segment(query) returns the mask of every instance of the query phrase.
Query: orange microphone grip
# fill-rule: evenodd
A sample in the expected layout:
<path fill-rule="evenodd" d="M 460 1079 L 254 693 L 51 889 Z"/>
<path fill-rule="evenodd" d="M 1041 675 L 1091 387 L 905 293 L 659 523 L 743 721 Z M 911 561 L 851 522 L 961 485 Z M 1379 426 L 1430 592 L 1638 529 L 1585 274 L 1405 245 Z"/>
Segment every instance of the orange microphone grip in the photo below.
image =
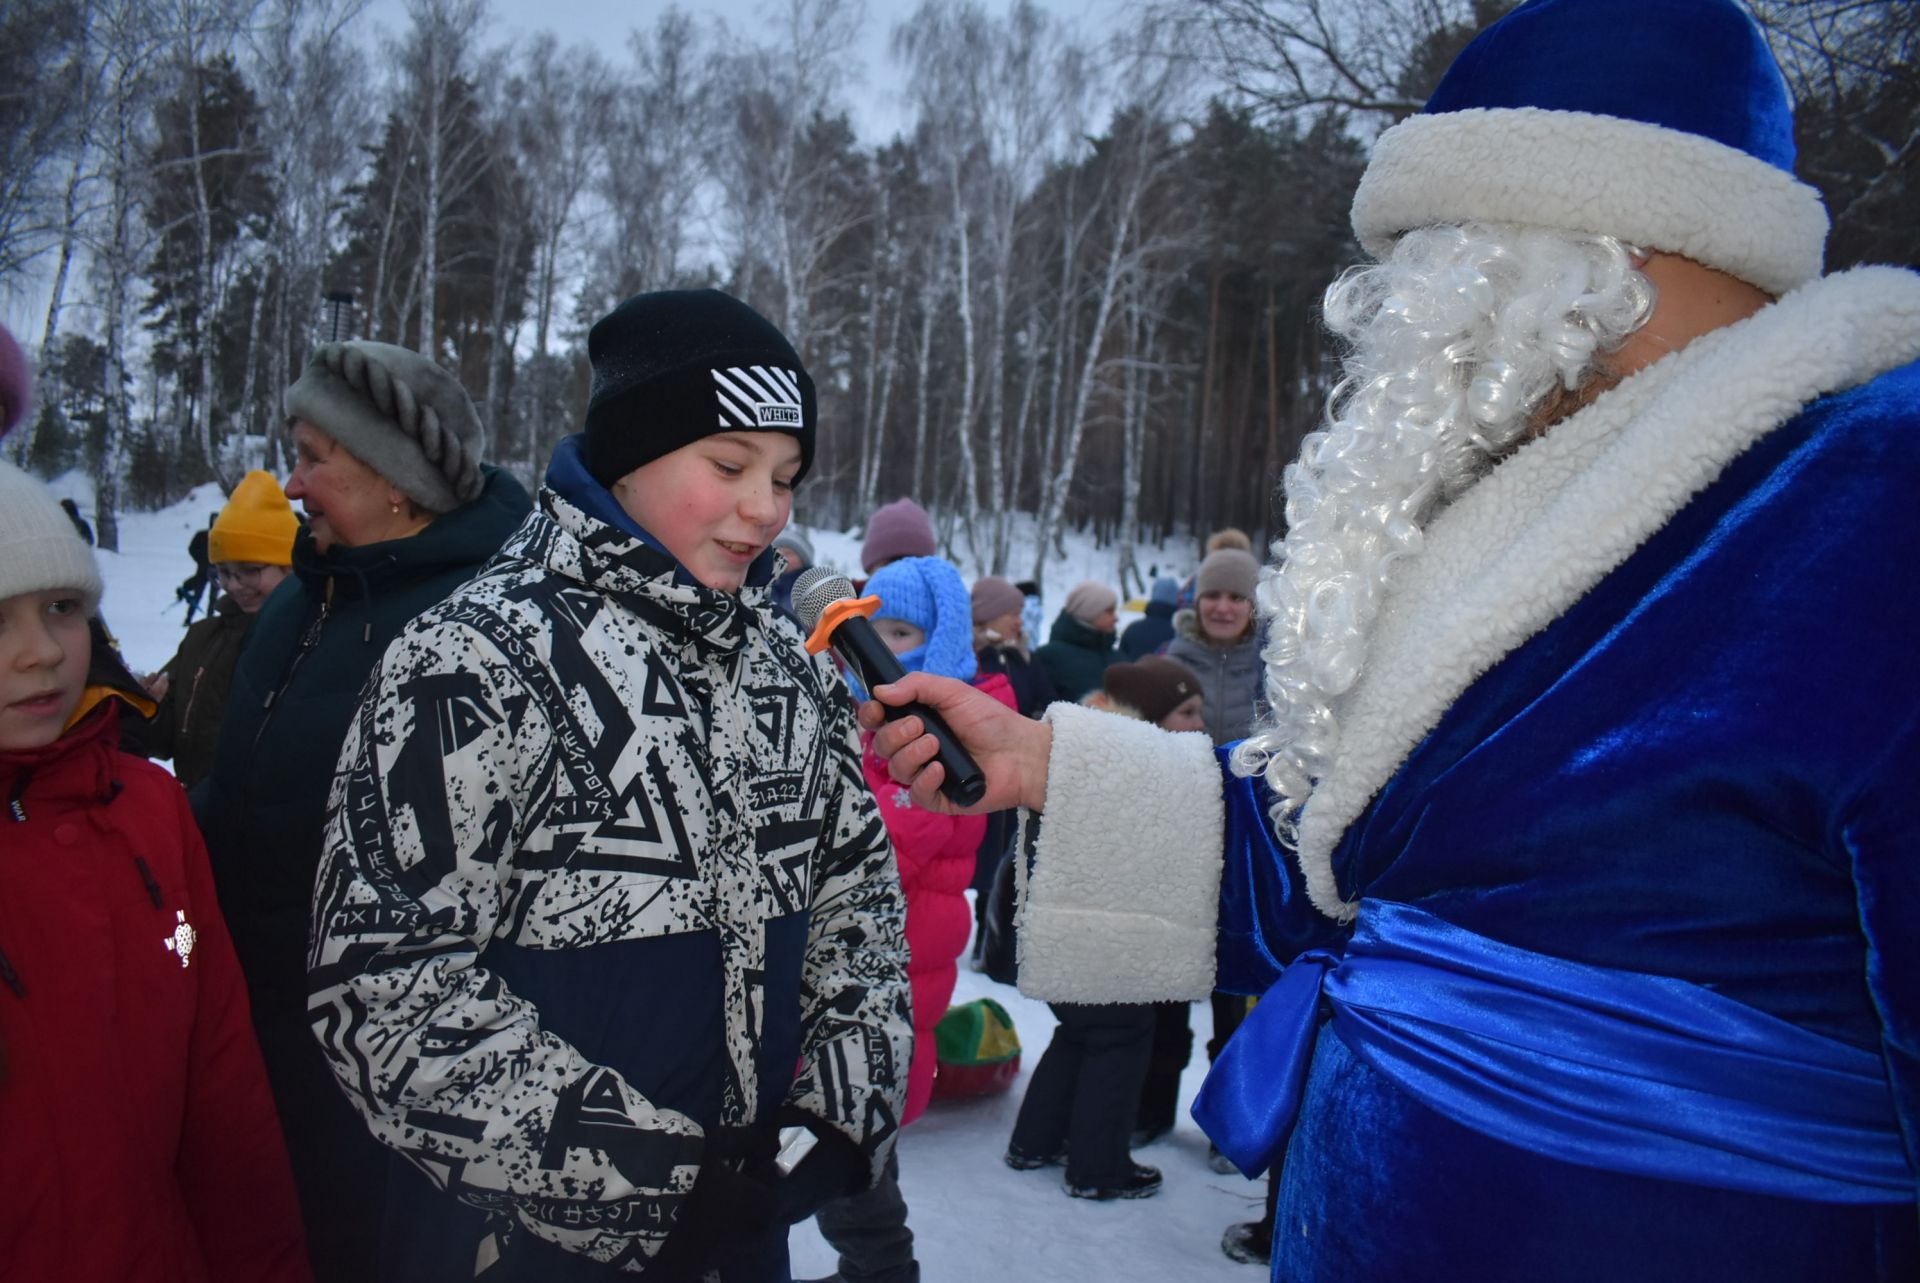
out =
<path fill-rule="evenodd" d="M 876 614 L 882 603 L 878 595 L 859 598 L 845 598 L 832 602 L 823 610 L 811 635 L 804 644 L 807 653 L 816 655 L 830 648 L 833 633 L 845 619 L 856 615 L 870 618 Z"/>

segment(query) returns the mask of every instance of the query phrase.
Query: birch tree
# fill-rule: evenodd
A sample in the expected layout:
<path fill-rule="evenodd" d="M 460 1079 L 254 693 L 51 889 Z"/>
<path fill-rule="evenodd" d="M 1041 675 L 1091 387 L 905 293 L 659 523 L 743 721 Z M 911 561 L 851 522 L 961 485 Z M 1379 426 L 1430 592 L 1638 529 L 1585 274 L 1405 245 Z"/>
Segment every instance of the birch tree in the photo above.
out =
<path fill-rule="evenodd" d="M 93 276 L 102 301 L 105 367 L 101 436 L 92 460 L 95 511 L 93 523 L 98 547 L 118 552 L 118 509 L 132 411 L 127 394 L 131 384 L 129 328 L 142 264 L 150 251 L 150 241 L 136 207 L 148 178 L 144 163 L 149 143 L 143 132 L 167 44 L 164 34 L 155 28 L 149 7 L 134 0 L 98 5 L 89 32 L 107 91 L 100 103 L 104 117 L 98 127 L 104 207 L 89 236 Z"/>
<path fill-rule="evenodd" d="M 411 26 L 401 54 L 409 90 L 404 112 L 418 124 L 417 157 L 419 259 L 417 267 L 418 345 L 422 353 L 441 359 L 439 301 L 442 270 L 442 236 L 449 217 L 486 177 L 489 158 L 484 132 L 471 128 L 457 101 L 463 95 L 485 9 L 483 0 L 406 0 Z"/>
<path fill-rule="evenodd" d="M 588 196 L 595 212 L 589 223 L 589 263 L 579 305 L 581 319 L 591 320 L 633 294 L 685 283 L 692 270 L 690 244 L 703 211 L 702 187 L 711 167 L 719 89 L 708 40 L 685 11 L 669 7 L 648 31 L 634 31 L 628 41 L 632 65 L 615 86 L 612 110 L 599 121 L 605 150 L 590 182 Z"/>
<path fill-rule="evenodd" d="M 39 357 L 43 383 L 58 377 L 56 336 L 82 220 L 82 187 L 94 171 L 90 129 L 95 119 L 101 71 L 89 30 L 91 10 L 73 0 L 22 0 L 0 13 L 0 74 L 10 86 L 32 87 L 0 92 L 0 282 L 17 289 L 26 270 L 50 251 L 56 255 Z M 36 420 L 22 424 L 9 444 L 16 460 L 24 463 L 34 455 Z M 58 386 L 42 389 L 43 401 L 59 402 Z"/>
<path fill-rule="evenodd" d="M 1795 96 L 1799 175 L 1822 191 L 1833 223 L 1827 247 L 1827 270 L 1838 270 L 1865 262 L 1910 263 L 1920 258 L 1920 228 L 1913 215 L 1916 195 L 1920 195 L 1920 5 L 1892 0 L 1748 0 L 1786 73 Z"/>
<path fill-rule="evenodd" d="M 173 91 L 157 105 L 150 168 L 153 189 L 143 202 L 143 216 L 158 242 L 148 273 L 151 292 L 145 309 L 155 316 L 154 370 L 172 381 L 179 441 L 191 444 L 208 472 L 228 485 L 238 477 L 222 475 L 217 422 L 225 398 L 218 380 L 218 358 L 224 339 L 228 296 L 241 264 L 253 255 L 271 223 L 271 196 L 258 143 L 259 105 L 230 56 L 219 54 L 181 66 L 182 50 L 204 50 L 232 33 L 219 23 L 231 16 L 189 12 L 175 16 L 187 29 L 173 31 Z"/>
<path fill-rule="evenodd" d="M 896 389 L 902 367 L 902 340 L 909 316 L 930 291 L 927 283 L 937 255 L 931 195 L 919 164 L 919 149 L 906 139 L 896 139 L 876 154 L 872 184 L 873 213 L 870 222 L 864 349 L 858 367 L 862 397 L 859 470 L 853 497 L 854 511 L 863 516 L 877 508 Z M 925 407 L 923 396 L 916 404 L 917 439 L 908 454 L 910 467 L 923 467 Z M 928 350 L 916 345 L 923 358 L 913 372 L 922 388 L 926 387 Z"/>
<path fill-rule="evenodd" d="M 971 0 L 927 0 L 894 34 L 894 48 L 910 68 L 921 141 L 939 175 L 948 208 L 953 300 L 960 341 L 957 413 L 963 531 L 976 558 L 1000 568 L 1012 507 L 1007 467 L 1006 360 L 1017 280 L 1016 254 L 1020 218 L 1049 163 L 1080 132 L 1092 79 L 1085 52 L 1031 0 L 1018 0 L 1000 22 Z M 981 429 L 987 476 L 984 497 L 973 449 L 975 425 Z M 993 528 L 983 534 L 979 520 L 983 508 L 993 515 Z"/>
<path fill-rule="evenodd" d="M 0 13 L 0 74 L 9 88 L 0 91 L 0 281 L 11 279 L 60 241 L 62 176 L 69 173 L 82 147 L 91 69 L 86 40 L 88 15 L 76 0 L 17 0 Z"/>
<path fill-rule="evenodd" d="M 1418 111 L 1443 71 L 1474 34 L 1515 7 L 1519 0 L 1175 0 L 1154 7 L 1152 20 L 1180 40 L 1179 58 L 1202 60 L 1235 94 L 1276 115 L 1340 110 L 1375 131 Z"/>
<path fill-rule="evenodd" d="M 603 130 L 618 101 L 610 66 L 592 48 L 581 46 L 563 50 L 551 33 L 541 33 L 523 50 L 515 79 L 521 84 L 518 106 L 512 120 L 512 147 L 527 190 L 526 227 L 532 246 L 530 300 L 533 316 L 532 357 L 522 374 L 528 388 L 522 398 L 526 473 L 531 476 L 554 441 L 568 425 L 565 366 L 550 353 L 563 278 L 585 265 L 568 257 L 579 242 L 583 200 L 593 184 L 601 180 L 600 167 L 605 163 Z"/>
<path fill-rule="evenodd" d="M 253 57 L 262 116 L 261 139 L 273 194 L 274 213 L 259 286 L 271 294 L 260 339 L 266 358 L 259 372 L 264 394 L 243 397 L 244 430 L 266 442 L 262 458 L 248 462 L 276 469 L 285 437 L 280 407 L 282 394 L 308 355 L 327 284 L 325 270 L 343 240 L 344 194 L 364 164 L 362 144 L 373 131 L 373 115 L 364 55 L 350 37 L 366 0 L 270 0 L 254 31 Z"/>
<path fill-rule="evenodd" d="M 719 206 L 735 280 L 749 302 L 757 302 L 795 343 L 804 361 L 812 348 L 824 342 L 815 313 L 822 294 L 845 283 L 833 276 L 835 268 L 849 268 L 842 252 L 847 239 L 871 214 L 866 196 L 867 166 L 855 156 L 854 137 L 837 94 L 866 14 L 860 0 L 782 0 L 766 9 L 778 39 L 742 49 L 727 60 L 723 74 L 731 89 L 720 158 Z"/>
<path fill-rule="evenodd" d="M 1103 376 L 1101 353 L 1110 340 L 1109 330 L 1126 280 L 1152 270 L 1153 261 L 1178 244 L 1163 241 L 1154 229 L 1142 229 L 1152 200 L 1174 171 L 1178 153 L 1171 134 L 1170 116 L 1184 104 L 1185 64 L 1142 53 L 1129 64 L 1122 82 L 1136 87 L 1137 96 L 1118 114 L 1096 160 L 1102 175 L 1101 193 L 1094 203 L 1101 213 L 1103 251 L 1089 275 L 1086 330 L 1075 383 L 1062 429 L 1060 453 L 1043 489 L 1037 523 L 1038 543 L 1033 578 L 1041 582 L 1048 559 L 1046 551 L 1058 536 L 1076 473 L 1096 383 Z"/>

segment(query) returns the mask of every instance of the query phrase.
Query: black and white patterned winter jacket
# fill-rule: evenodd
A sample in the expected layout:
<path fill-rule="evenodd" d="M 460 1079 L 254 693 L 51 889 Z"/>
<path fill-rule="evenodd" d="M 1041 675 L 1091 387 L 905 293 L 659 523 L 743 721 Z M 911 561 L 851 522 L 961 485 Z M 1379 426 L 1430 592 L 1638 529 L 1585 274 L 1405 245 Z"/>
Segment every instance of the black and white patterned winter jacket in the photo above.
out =
<path fill-rule="evenodd" d="M 893 1140 L 906 1085 L 911 1035 L 901 892 L 884 828 L 863 781 L 850 702 L 831 666 L 804 653 L 796 627 L 769 609 L 764 587 L 727 594 L 675 582 L 671 559 L 548 491 L 485 573 L 407 627 L 387 650 L 350 731 L 333 788 L 311 945 L 312 1020 L 335 1071 L 377 1135 L 467 1204 L 490 1212 L 508 1244 L 531 1235 L 599 1261 L 639 1270 L 657 1251 L 700 1164 L 704 1129 L 768 1118 L 785 1103 L 840 1129 L 879 1165 Z M 477 1216 L 427 1189 L 450 1216 Z"/>

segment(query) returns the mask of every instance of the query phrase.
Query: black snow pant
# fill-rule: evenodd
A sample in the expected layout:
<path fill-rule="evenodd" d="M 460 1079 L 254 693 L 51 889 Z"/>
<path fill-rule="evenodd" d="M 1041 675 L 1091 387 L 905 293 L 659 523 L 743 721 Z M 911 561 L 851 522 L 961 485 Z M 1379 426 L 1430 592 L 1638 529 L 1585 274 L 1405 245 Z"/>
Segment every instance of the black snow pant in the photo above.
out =
<path fill-rule="evenodd" d="M 913 1251 L 913 1234 L 907 1223 L 907 1206 L 899 1188 L 897 1149 L 890 1154 L 880 1180 L 869 1190 L 839 1198 L 820 1208 L 815 1217 L 823 1238 L 840 1254 L 836 1279 L 848 1283 L 918 1283 L 919 1272 Z"/>
<path fill-rule="evenodd" d="M 1131 1176 L 1130 1136 L 1152 1048 L 1154 1008 L 1146 1004 L 1081 1005 L 1049 1004 L 1060 1023 L 1028 1084 L 1011 1139 L 1012 1148 L 1027 1156 L 1050 1157 L 1066 1149 L 1068 1183 L 1084 1187 L 1117 1187 Z"/>
<path fill-rule="evenodd" d="M 1189 1025 L 1191 1004 L 1182 1002 L 1153 1004 L 1153 1029 L 1148 1067 L 1135 1118 L 1135 1129 L 1151 1133 L 1163 1133 L 1172 1129 L 1176 1121 L 1181 1077 L 1191 1055 L 1193 1035 Z"/>
<path fill-rule="evenodd" d="M 1216 1060 L 1221 1050 L 1246 1017 L 1250 1009 L 1250 1000 L 1247 995 L 1215 990 L 1209 997 L 1213 1019 L 1213 1032 L 1206 1047 L 1209 1063 Z"/>

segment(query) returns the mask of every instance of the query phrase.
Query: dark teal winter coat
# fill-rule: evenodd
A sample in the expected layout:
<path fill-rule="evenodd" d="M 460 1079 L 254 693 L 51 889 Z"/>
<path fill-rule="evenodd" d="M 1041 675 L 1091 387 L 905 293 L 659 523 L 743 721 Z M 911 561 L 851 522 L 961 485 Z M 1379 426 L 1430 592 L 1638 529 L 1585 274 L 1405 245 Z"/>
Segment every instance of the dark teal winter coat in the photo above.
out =
<path fill-rule="evenodd" d="M 293 1007 L 305 1020 L 307 922 L 332 774 L 363 684 L 387 645 L 406 623 L 472 577 L 532 509 L 530 497 L 510 475 L 490 469 L 482 495 L 407 538 L 319 554 L 304 527 L 295 541 L 294 576 L 261 607 L 234 677 L 212 771 L 196 808 L 206 836 L 222 904 L 248 981 L 256 1016 Z"/>
<path fill-rule="evenodd" d="M 1050 630 L 1048 642 L 1035 650 L 1034 656 L 1045 669 L 1054 687 L 1056 698 L 1077 703 L 1087 692 L 1101 687 L 1106 668 L 1122 659 L 1112 632 L 1097 632 L 1085 623 L 1063 611 L 1055 620 Z"/>
<path fill-rule="evenodd" d="M 260 609 L 235 673 L 211 775 L 192 796 L 205 835 L 220 901 L 249 989 L 253 1018 L 293 1162 L 318 1280 L 372 1279 L 387 1160 L 330 1078 L 307 1022 L 306 954 L 311 901 L 335 766 L 367 677 L 402 627 L 476 574 L 532 509 L 526 490 L 508 474 L 487 468 L 485 489 L 475 501 L 443 515 L 412 537 L 320 554 L 304 527 L 294 542 L 293 573 Z"/>

